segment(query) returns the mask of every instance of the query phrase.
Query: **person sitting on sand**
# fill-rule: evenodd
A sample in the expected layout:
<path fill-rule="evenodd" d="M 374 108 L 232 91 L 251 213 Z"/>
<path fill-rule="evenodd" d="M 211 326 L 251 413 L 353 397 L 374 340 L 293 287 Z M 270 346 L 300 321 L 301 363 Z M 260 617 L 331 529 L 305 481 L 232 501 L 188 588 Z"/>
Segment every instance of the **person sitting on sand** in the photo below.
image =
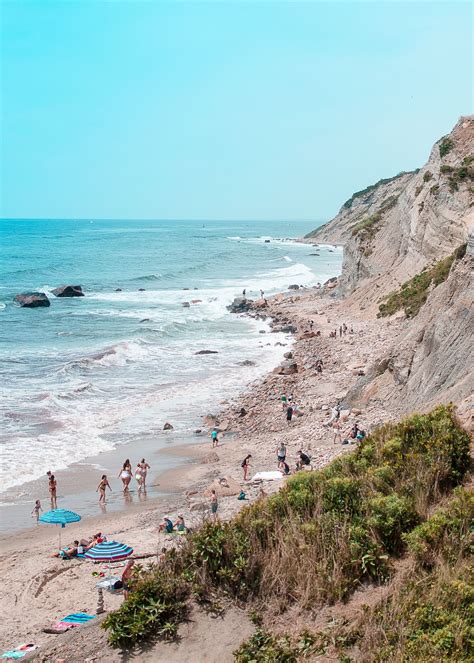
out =
<path fill-rule="evenodd" d="M 296 468 L 298 471 L 302 469 L 303 469 L 304 466 L 310 466 L 311 464 L 311 458 L 305 453 L 301 450 L 298 453 L 299 459 L 296 464 Z"/>
<path fill-rule="evenodd" d="M 282 466 L 282 470 L 285 476 L 287 476 L 291 473 L 289 465 L 285 462 L 283 462 Z"/>
<path fill-rule="evenodd" d="M 33 515 L 36 517 L 36 521 L 38 525 L 39 519 L 40 511 L 43 511 L 40 500 L 36 500 L 34 508 L 31 513 L 32 517 Z"/>
<path fill-rule="evenodd" d="M 249 453 L 244 459 L 241 464 L 241 466 L 243 470 L 243 480 L 247 482 L 247 477 L 248 471 L 250 464 L 250 460 L 252 457 L 251 453 L 250 455 Z"/>
<path fill-rule="evenodd" d="M 162 522 L 159 526 L 159 532 L 167 532 L 165 533 L 171 534 L 174 526 L 173 523 L 169 517 L 164 517 Z"/>
<path fill-rule="evenodd" d="M 176 521 L 173 525 L 173 529 L 174 528 L 179 532 L 186 532 L 187 530 L 184 519 L 183 515 L 178 515 L 178 517 Z"/>
<path fill-rule="evenodd" d="M 74 540 L 73 545 L 70 545 L 62 549 L 58 552 L 53 554 L 52 556 L 64 559 L 71 559 L 76 556 L 77 556 L 78 552 L 78 547 L 80 546 L 80 542 L 78 540 Z"/>

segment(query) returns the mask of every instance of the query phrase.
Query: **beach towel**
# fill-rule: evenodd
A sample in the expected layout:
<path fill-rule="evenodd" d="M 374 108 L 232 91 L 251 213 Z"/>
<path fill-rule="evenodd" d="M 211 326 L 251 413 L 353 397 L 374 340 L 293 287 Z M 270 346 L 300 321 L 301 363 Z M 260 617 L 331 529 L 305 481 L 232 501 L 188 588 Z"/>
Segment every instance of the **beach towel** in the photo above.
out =
<path fill-rule="evenodd" d="M 96 617 L 93 615 L 89 615 L 86 613 L 75 613 L 65 616 L 61 621 L 64 623 L 68 623 L 81 624 L 86 623 L 90 620 Z"/>
<path fill-rule="evenodd" d="M 33 644 L 24 644 L 19 646 L 13 650 L 7 651 L 2 654 L 1 658 L 10 659 L 16 660 L 22 658 L 27 654 L 32 651 L 38 648 L 38 646 Z"/>
<path fill-rule="evenodd" d="M 264 472 L 259 472 L 255 474 L 252 480 L 252 481 L 257 480 L 276 480 L 284 478 L 282 472 L 278 471 L 262 471 Z"/>

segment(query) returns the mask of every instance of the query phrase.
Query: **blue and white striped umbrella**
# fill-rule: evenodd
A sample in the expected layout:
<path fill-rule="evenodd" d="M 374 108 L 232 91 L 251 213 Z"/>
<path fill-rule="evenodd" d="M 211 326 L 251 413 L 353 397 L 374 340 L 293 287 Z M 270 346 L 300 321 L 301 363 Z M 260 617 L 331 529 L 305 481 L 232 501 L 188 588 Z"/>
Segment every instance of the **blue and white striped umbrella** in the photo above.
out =
<path fill-rule="evenodd" d="M 118 561 L 126 558 L 133 553 L 133 548 L 124 544 L 114 541 L 104 541 L 104 542 L 97 544 L 85 553 L 85 557 L 94 561 L 102 561 L 107 562 Z"/>
<path fill-rule="evenodd" d="M 81 516 L 74 512 L 68 510 L 62 509 L 55 509 L 44 513 L 40 516 L 39 521 L 50 524 L 57 524 L 61 526 L 61 528 L 59 531 L 59 549 L 61 549 L 61 529 L 64 528 L 68 523 L 77 522 L 81 520 Z"/>

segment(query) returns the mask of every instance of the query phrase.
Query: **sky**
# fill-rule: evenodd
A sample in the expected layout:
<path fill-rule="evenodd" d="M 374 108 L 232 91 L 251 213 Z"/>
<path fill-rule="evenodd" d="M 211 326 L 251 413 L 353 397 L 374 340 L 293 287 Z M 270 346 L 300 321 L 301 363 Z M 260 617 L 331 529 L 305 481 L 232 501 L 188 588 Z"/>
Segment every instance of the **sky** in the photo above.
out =
<path fill-rule="evenodd" d="M 314 2 L 156 0 L 151 2 L 18 0 L 2 2 L 1 216 L 10 218 L 223 219 L 328 219 L 352 193 L 379 179 L 423 165 L 434 142 L 449 131 L 460 116 L 473 112 L 472 9 L 468 2 Z"/>

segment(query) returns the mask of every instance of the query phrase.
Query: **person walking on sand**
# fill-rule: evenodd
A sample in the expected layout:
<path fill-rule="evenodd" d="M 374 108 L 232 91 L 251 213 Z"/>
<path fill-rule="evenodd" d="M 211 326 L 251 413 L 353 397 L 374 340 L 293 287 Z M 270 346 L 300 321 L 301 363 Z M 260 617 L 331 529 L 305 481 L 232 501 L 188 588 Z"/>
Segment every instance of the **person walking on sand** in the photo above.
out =
<path fill-rule="evenodd" d="M 250 460 L 252 457 L 251 453 L 250 455 L 249 453 L 244 459 L 241 464 L 241 466 L 243 470 L 243 480 L 247 482 L 247 477 L 248 471 L 250 464 Z"/>
<path fill-rule="evenodd" d="M 128 560 L 127 562 L 121 578 L 123 586 L 123 593 L 124 601 L 128 599 L 130 590 L 130 581 L 132 577 L 133 573 L 134 560 Z"/>
<path fill-rule="evenodd" d="M 99 492 L 99 503 L 101 503 L 105 504 L 106 498 L 106 488 L 108 487 L 111 492 L 112 490 L 107 478 L 106 474 L 102 475 L 101 480 L 95 492 Z"/>
<path fill-rule="evenodd" d="M 33 515 L 36 517 L 36 521 L 38 525 L 39 519 L 40 511 L 43 511 L 40 500 L 36 500 L 34 508 L 31 513 L 32 517 Z"/>
<path fill-rule="evenodd" d="M 277 463 L 278 469 L 283 469 L 285 463 L 286 457 L 286 447 L 284 443 L 285 442 L 281 442 L 279 446 L 276 450 L 277 456 Z"/>
<path fill-rule="evenodd" d="M 146 479 L 148 470 L 151 469 L 149 464 L 145 461 L 145 458 L 142 458 L 139 464 L 140 469 L 141 467 L 142 485 L 143 489 L 146 490 Z"/>
<path fill-rule="evenodd" d="M 218 446 L 218 432 L 217 428 L 213 428 L 212 432 L 211 433 L 212 448 L 214 448 Z"/>
<path fill-rule="evenodd" d="M 217 520 L 218 502 L 216 491 L 212 488 L 211 493 L 210 501 L 211 513 L 214 521 Z"/>
<path fill-rule="evenodd" d="M 143 486 L 143 481 L 142 468 L 139 462 L 137 465 L 135 472 L 135 480 L 137 481 L 138 489 L 138 493 L 142 492 Z"/>
<path fill-rule="evenodd" d="M 131 466 L 129 459 L 126 459 L 123 464 L 122 468 L 118 475 L 121 478 L 123 486 L 123 492 L 124 494 L 129 491 L 129 485 L 132 477 Z"/>
<path fill-rule="evenodd" d="M 54 475 L 51 474 L 49 478 L 49 490 L 51 502 L 51 508 L 52 510 L 57 509 L 57 483 Z"/>

